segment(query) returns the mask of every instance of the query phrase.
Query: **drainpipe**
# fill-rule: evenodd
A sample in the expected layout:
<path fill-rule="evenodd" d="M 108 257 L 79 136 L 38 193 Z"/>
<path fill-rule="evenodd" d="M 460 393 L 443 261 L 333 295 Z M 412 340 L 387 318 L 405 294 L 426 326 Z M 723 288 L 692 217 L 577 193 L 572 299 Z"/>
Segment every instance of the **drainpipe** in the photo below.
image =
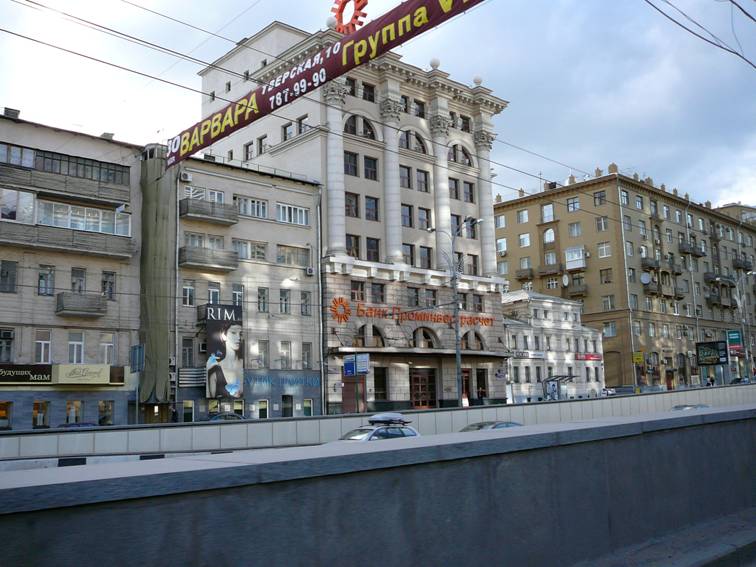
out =
<path fill-rule="evenodd" d="M 695 283 L 693 279 L 692 263 L 689 256 L 688 261 L 690 281 L 692 287 L 694 315 L 695 317 L 696 335 L 694 343 L 700 340 L 700 333 L 699 318 L 697 310 L 698 300 L 695 289 Z M 690 207 L 690 196 L 687 197 L 688 204 L 686 205 L 685 214 L 686 238 L 688 243 L 690 243 L 690 228 L 687 221 Z M 700 382 L 700 369 L 699 371 L 699 384 Z M 711 246 L 709 250 L 713 250 Z M 686 353 L 686 360 L 687 358 L 687 351 Z"/>
<path fill-rule="evenodd" d="M 175 225 L 175 251 L 174 264 L 175 276 L 174 288 L 175 292 L 174 305 L 174 356 L 176 364 L 175 367 L 174 408 L 178 417 L 179 405 L 179 362 L 178 357 L 179 349 L 178 326 L 178 302 L 181 295 L 179 272 L 179 236 L 180 232 L 179 228 L 180 210 L 180 170 L 176 172 L 175 211 L 176 218 Z"/>
<path fill-rule="evenodd" d="M 633 325 L 633 316 L 632 307 L 630 303 L 630 297 L 628 275 L 627 257 L 625 247 L 625 234 L 623 214 L 623 210 L 621 191 L 619 179 L 619 174 L 615 173 L 618 201 L 620 210 L 619 221 L 620 222 L 623 254 L 624 277 L 626 286 L 626 298 L 629 316 L 629 330 L 632 353 L 636 352 Z M 635 363 L 632 363 L 633 375 L 633 381 L 635 389 L 635 393 L 639 393 L 639 383 L 638 374 Z"/>
<path fill-rule="evenodd" d="M 321 271 L 322 239 L 321 231 L 322 223 L 322 186 L 318 186 L 316 210 L 316 251 L 315 258 L 317 274 L 318 294 L 320 306 L 319 312 L 318 331 L 318 338 L 320 358 L 321 392 L 321 415 L 326 415 L 328 390 L 327 385 L 327 367 L 325 359 L 325 347 L 324 342 L 327 336 L 325 329 L 326 320 L 324 316 L 325 302 L 322 269 Z"/>

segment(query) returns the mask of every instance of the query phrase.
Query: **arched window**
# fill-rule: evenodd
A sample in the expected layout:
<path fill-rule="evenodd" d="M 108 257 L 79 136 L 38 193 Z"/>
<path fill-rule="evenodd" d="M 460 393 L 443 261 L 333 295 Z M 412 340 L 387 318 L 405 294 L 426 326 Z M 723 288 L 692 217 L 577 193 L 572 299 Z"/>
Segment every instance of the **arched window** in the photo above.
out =
<path fill-rule="evenodd" d="M 353 338 L 352 343 L 352 347 L 366 347 L 366 325 L 362 325 L 357 331 Z"/>
<path fill-rule="evenodd" d="M 344 133 L 355 135 L 357 134 L 357 116 L 351 115 L 346 121 L 344 129 Z"/>
<path fill-rule="evenodd" d="M 399 144 L 400 148 L 415 151 L 423 154 L 427 154 L 427 149 L 425 143 L 420 135 L 415 132 L 410 130 L 407 130 L 400 133 Z"/>
<path fill-rule="evenodd" d="M 544 236 L 543 241 L 545 244 L 552 243 L 555 241 L 555 233 L 554 229 L 550 228 L 544 232 Z"/>
<path fill-rule="evenodd" d="M 368 119 L 356 115 L 352 115 L 346 120 L 344 128 L 344 133 L 354 135 L 358 135 L 367 139 L 376 140 L 376 136 L 375 129 Z"/>
<path fill-rule="evenodd" d="M 413 339 L 415 348 L 437 348 L 437 342 L 434 332 L 427 328 L 421 327 L 414 332 Z"/>
<path fill-rule="evenodd" d="M 368 120 L 363 118 L 362 121 L 362 127 L 361 136 L 367 139 L 376 140 L 376 136 L 375 131 L 372 125 Z"/>
<path fill-rule="evenodd" d="M 380 330 L 377 326 L 372 326 L 372 337 L 371 346 L 374 347 L 381 347 L 379 348 L 385 347 L 385 341 L 382 334 Z"/>
<path fill-rule="evenodd" d="M 451 146 L 448 153 L 448 160 L 457 163 L 468 166 L 473 166 L 472 158 L 469 152 L 462 146 L 458 144 L 454 144 L 456 145 Z"/>
<path fill-rule="evenodd" d="M 477 333 L 473 331 L 470 331 L 464 335 L 462 339 L 462 350 L 469 350 L 478 351 L 483 350 L 483 342 L 481 336 Z"/>

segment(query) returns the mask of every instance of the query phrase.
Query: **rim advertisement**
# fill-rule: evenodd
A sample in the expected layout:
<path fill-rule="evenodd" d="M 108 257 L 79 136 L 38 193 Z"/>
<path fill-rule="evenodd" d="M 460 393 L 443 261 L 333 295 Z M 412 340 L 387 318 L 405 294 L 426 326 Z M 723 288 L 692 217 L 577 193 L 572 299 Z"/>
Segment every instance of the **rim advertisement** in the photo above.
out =
<path fill-rule="evenodd" d="M 244 371 L 244 359 L 242 313 L 242 307 L 233 305 L 208 305 L 206 309 L 206 327 L 208 351 L 206 393 L 207 398 L 239 398 L 243 397 Z"/>

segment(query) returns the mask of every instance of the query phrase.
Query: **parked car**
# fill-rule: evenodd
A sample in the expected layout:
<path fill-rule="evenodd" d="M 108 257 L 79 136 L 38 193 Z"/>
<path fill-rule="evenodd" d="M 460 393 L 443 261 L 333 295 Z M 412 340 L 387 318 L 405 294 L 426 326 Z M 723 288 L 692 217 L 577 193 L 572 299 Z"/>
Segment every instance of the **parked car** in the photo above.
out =
<path fill-rule="evenodd" d="M 63 423 L 56 426 L 59 428 L 73 428 L 94 427 L 98 427 L 98 425 L 94 423 L 90 422 L 72 422 L 68 423 Z"/>
<path fill-rule="evenodd" d="M 210 417 L 210 421 L 237 421 L 245 419 L 241 415 L 231 412 L 225 412 L 223 413 L 219 413 L 214 415 Z"/>
<path fill-rule="evenodd" d="M 523 426 L 520 423 L 508 421 L 487 421 L 483 422 L 471 423 L 459 431 L 462 432 L 466 432 L 484 430 L 502 429 Z"/>
<path fill-rule="evenodd" d="M 672 411 L 686 411 L 700 409 L 705 409 L 711 407 L 706 404 L 682 404 L 680 405 L 676 405 L 671 408 Z"/>
<path fill-rule="evenodd" d="M 615 388 L 603 388 L 602 391 L 601 395 L 604 396 L 612 396 L 617 394 L 615 393 L 617 393 Z"/>
<path fill-rule="evenodd" d="M 751 380 L 747 377 L 738 377 L 731 380 L 730 384 L 749 384 Z"/>
<path fill-rule="evenodd" d="M 416 430 L 408 425 L 411 421 L 406 419 L 402 414 L 390 412 L 389 413 L 377 414 L 368 419 L 369 425 L 362 426 L 348 432 L 339 439 L 340 442 L 363 442 L 411 437 L 419 437 L 420 435 Z"/>

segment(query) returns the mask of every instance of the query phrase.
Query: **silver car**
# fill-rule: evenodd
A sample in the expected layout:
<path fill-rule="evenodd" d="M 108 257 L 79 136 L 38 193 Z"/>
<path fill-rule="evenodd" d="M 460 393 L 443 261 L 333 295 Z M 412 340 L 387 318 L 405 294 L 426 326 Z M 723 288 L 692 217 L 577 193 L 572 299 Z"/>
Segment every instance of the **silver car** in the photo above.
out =
<path fill-rule="evenodd" d="M 481 422 L 470 424 L 459 431 L 461 432 L 465 432 L 485 430 L 502 429 L 523 426 L 520 423 L 508 421 L 487 421 L 485 422 Z"/>
<path fill-rule="evenodd" d="M 370 425 L 362 426 L 348 432 L 341 437 L 338 441 L 359 442 L 364 442 L 380 440 L 414 437 L 419 437 L 420 435 L 416 430 L 408 425 L 411 421 L 407 420 L 402 414 L 396 413 L 384 413 L 372 416 L 368 421 Z"/>

